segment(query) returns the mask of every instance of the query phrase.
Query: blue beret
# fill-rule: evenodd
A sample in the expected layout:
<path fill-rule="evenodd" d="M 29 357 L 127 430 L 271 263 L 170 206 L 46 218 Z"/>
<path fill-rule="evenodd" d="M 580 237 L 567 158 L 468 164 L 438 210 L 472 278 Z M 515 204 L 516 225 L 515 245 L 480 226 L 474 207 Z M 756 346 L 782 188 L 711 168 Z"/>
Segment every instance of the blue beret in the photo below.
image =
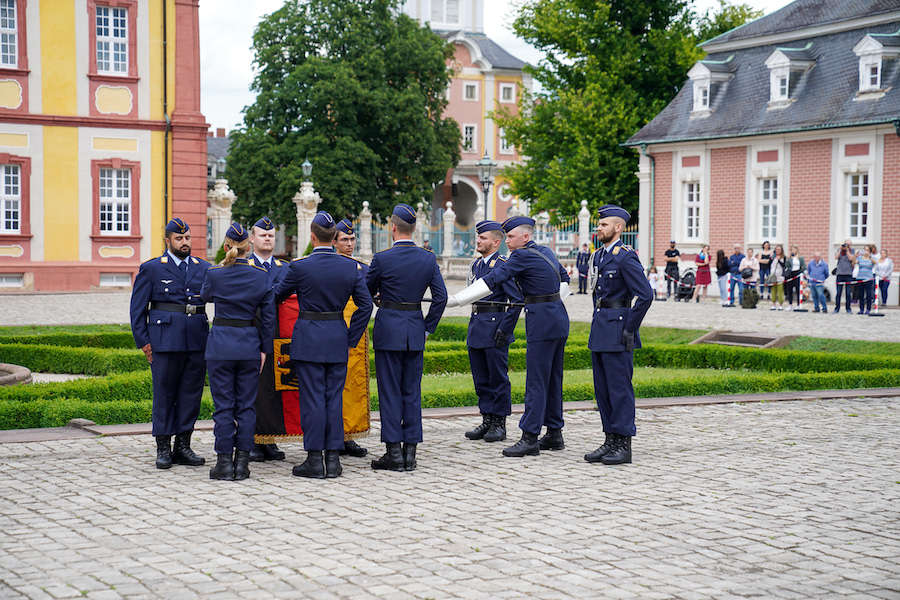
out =
<path fill-rule="evenodd" d="M 314 217 L 312 222 L 324 228 L 332 228 L 335 226 L 335 222 L 331 215 L 324 211 L 319 211 Z"/>
<path fill-rule="evenodd" d="M 526 216 L 515 216 L 505 220 L 502 224 L 502 229 L 507 233 L 520 226 L 525 225 L 533 227 L 535 224 L 535 220 Z"/>
<path fill-rule="evenodd" d="M 354 233 L 352 222 L 345 218 L 338 222 L 336 226 L 338 231 L 342 232 L 348 235 L 353 235 Z"/>
<path fill-rule="evenodd" d="M 257 221 L 254 225 L 254 227 L 257 227 L 263 230 L 271 230 L 275 228 L 274 224 L 266 215 Z"/>
<path fill-rule="evenodd" d="M 408 205 L 402 203 L 395 206 L 391 214 L 400 218 L 407 223 L 412 224 L 416 224 L 416 213 L 414 209 Z"/>
<path fill-rule="evenodd" d="M 613 205 L 606 205 L 599 208 L 598 212 L 599 218 L 617 217 L 621 218 L 627 222 L 630 220 L 630 215 L 626 210 L 619 206 Z"/>
<path fill-rule="evenodd" d="M 174 217 L 170 220 L 165 229 L 166 233 L 171 233 L 184 234 L 188 232 L 190 228 L 182 219 L 177 217 Z"/>
<path fill-rule="evenodd" d="M 501 231 L 502 227 L 500 223 L 490 220 L 479 221 L 475 226 L 476 233 L 481 234 L 490 231 Z"/>
<path fill-rule="evenodd" d="M 246 229 L 239 223 L 233 221 L 225 236 L 236 242 L 242 242 L 248 238 L 248 233 Z"/>

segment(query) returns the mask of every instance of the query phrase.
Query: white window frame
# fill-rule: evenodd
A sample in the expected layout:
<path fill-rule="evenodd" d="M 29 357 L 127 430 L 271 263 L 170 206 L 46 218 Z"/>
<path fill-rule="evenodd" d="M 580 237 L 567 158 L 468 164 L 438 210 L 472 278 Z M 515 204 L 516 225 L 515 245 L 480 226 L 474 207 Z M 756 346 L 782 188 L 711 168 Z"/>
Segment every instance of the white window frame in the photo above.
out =
<path fill-rule="evenodd" d="M 856 173 L 846 173 L 846 179 L 847 201 L 846 205 L 847 223 L 847 237 L 856 241 L 865 241 L 869 239 L 869 235 L 872 225 L 871 221 L 872 211 L 872 197 L 871 190 L 872 182 L 869 170 L 863 170 Z M 854 204 L 863 205 L 854 211 Z M 855 186 L 860 193 L 854 197 Z M 854 225 L 854 216 L 858 218 Z M 854 179 L 858 180 L 854 184 Z"/>
<path fill-rule="evenodd" d="M 479 101 L 480 97 L 480 86 L 478 81 L 464 81 L 462 88 L 462 97 L 463 101 L 471 102 L 475 102 Z M 467 97 L 467 92 L 470 87 L 474 90 L 474 94 L 472 98 Z"/>
<path fill-rule="evenodd" d="M 133 177 L 131 168 L 100 167 L 98 174 L 100 179 L 98 184 L 99 220 L 100 235 L 121 236 L 131 234 L 132 203 Z M 128 185 L 123 185 L 126 181 Z"/>
<path fill-rule="evenodd" d="M 0 273 L 0 288 L 20 288 L 24 287 L 24 273 Z"/>
<path fill-rule="evenodd" d="M 99 282 L 99 287 L 130 287 L 132 284 L 130 273 L 100 273 Z"/>
<path fill-rule="evenodd" d="M 22 230 L 22 183 L 21 179 L 22 173 L 20 165 L 0 165 L 0 174 L 2 178 L 0 182 L 0 234 L 20 234 Z M 14 226 L 9 225 L 14 220 Z"/>
<path fill-rule="evenodd" d="M 501 103 L 516 103 L 516 85 L 512 83 L 500 83 L 500 92 L 499 97 Z M 504 92 L 509 89 L 510 99 L 504 99 Z"/>
<path fill-rule="evenodd" d="M 515 153 L 515 147 L 507 140 L 504 128 L 498 128 L 499 146 L 499 153 L 504 154 L 511 155 Z"/>
<path fill-rule="evenodd" d="M 0 0 L 0 65 L 4 68 L 18 68 L 18 9 L 16 0 Z"/>
<path fill-rule="evenodd" d="M 759 197 L 759 227 L 760 239 L 771 241 L 778 239 L 779 223 L 779 181 L 778 177 L 767 177 L 759 179 L 758 183 Z M 770 223 L 766 224 L 767 215 Z M 766 216 L 766 209 L 770 211 Z"/>
<path fill-rule="evenodd" d="M 684 220 L 684 233 L 687 240 L 694 241 L 701 240 L 703 231 L 702 222 L 702 207 L 701 184 L 699 181 L 687 181 L 683 183 Z"/>
<path fill-rule="evenodd" d="M 462 124 L 462 151 L 466 153 L 478 153 L 478 130 L 476 124 Z M 466 129 L 471 127 L 472 131 L 471 141 L 472 140 L 471 146 L 466 146 Z"/>
<path fill-rule="evenodd" d="M 694 100 L 693 111 L 698 112 L 709 111 L 710 107 L 710 84 L 707 80 L 702 82 L 695 82 L 693 87 L 694 91 L 693 100 Z"/>
<path fill-rule="evenodd" d="M 459 0 L 430 0 L 430 22 L 451 25 L 457 25 L 461 23 L 462 19 L 462 2 Z M 456 19 L 449 18 L 449 8 L 451 3 L 456 6 Z"/>
<path fill-rule="evenodd" d="M 94 25 L 96 37 L 96 68 L 98 74 L 121 76 L 127 76 L 129 72 L 129 41 L 128 20 L 128 8 L 102 5 L 97 5 Z"/>

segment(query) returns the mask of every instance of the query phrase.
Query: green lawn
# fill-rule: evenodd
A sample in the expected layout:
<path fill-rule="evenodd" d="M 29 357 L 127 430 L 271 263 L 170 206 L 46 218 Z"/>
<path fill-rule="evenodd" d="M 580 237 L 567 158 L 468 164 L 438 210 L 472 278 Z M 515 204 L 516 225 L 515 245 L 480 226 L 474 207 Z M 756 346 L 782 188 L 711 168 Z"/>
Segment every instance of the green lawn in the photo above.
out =
<path fill-rule="evenodd" d="M 786 349 L 795 350 L 860 354 L 895 355 L 900 355 L 900 342 L 873 342 L 861 340 L 850 340 L 826 338 L 818 338 L 802 336 L 794 340 L 786 346 Z"/>

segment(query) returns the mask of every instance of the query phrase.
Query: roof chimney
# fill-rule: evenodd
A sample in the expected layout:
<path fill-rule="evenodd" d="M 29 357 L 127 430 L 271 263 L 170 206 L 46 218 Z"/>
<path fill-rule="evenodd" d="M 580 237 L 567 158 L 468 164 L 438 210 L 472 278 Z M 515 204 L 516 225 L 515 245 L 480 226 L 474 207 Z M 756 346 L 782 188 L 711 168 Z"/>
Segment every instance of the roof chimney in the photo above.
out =
<path fill-rule="evenodd" d="M 214 132 L 212 130 L 208 130 L 207 134 L 209 138 L 210 137 L 214 137 Z"/>
<path fill-rule="evenodd" d="M 226 137 L 225 134 L 225 129 L 223 128 L 217 128 L 216 131 L 216 137 L 221 138 Z"/>

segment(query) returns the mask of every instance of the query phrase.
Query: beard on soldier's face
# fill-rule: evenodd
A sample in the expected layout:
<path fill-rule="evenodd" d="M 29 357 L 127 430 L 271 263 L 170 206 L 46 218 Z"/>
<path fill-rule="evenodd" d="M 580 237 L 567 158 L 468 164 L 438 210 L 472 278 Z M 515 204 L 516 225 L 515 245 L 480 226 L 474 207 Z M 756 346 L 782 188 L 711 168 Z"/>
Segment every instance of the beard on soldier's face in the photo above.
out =
<path fill-rule="evenodd" d="M 172 254 L 181 260 L 183 260 L 189 256 L 191 251 L 191 246 L 183 246 L 179 248 L 172 246 L 170 250 Z"/>

